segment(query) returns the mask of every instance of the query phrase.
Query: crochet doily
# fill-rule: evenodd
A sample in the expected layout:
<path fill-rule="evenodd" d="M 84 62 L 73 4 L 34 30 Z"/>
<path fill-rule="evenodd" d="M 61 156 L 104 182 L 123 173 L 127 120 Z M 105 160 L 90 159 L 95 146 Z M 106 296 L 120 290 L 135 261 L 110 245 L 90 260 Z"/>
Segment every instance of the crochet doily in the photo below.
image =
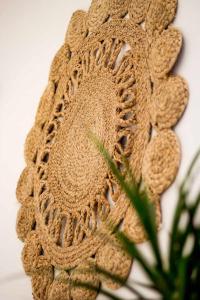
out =
<path fill-rule="evenodd" d="M 101 155 L 89 137 L 88 132 L 93 132 L 106 148 L 121 171 L 124 172 L 123 158 L 127 157 L 136 181 L 142 181 L 151 199 L 155 205 L 158 228 L 161 221 L 160 196 L 168 188 L 175 178 L 180 162 L 180 145 L 176 135 L 172 130 L 183 113 L 188 100 L 188 87 L 183 78 L 171 72 L 182 47 L 182 36 L 179 30 L 171 26 L 176 13 L 177 0 L 93 0 L 88 12 L 80 10 L 73 13 L 66 35 L 64 43 L 54 58 L 50 71 L 49 82 L 40 102 L 34 125 L 27 137 L 25 145 L 25 159 L 27 165 L 20 177 L 17 189 L 17 198 L 21 205 L 17 220 L 17 232 L 20 239 L 25 243 L 22 254 L 23 265 L 26 273 L 31 276 L 34 299 L 47 300 L 88 300 L 96 299 L 97 293 L 83 288 L 73 286 L 70 282 L 78 280 L 92 283 L 98 286 L 102 283 L 111 288 L 117 288 L 119 285 L 93 272 L 81 272 L 82 268 L 90 270 L 94 264 L 127 279 L 132 262 L 130 257 L 125 253 L 110 232 L 112 243 L 102 233 L 109 232 L 105 224 L 108 220 L 120 228 L 136 243 L 144 242 L 146 237 L 136 213 L 124 195 Z"/>

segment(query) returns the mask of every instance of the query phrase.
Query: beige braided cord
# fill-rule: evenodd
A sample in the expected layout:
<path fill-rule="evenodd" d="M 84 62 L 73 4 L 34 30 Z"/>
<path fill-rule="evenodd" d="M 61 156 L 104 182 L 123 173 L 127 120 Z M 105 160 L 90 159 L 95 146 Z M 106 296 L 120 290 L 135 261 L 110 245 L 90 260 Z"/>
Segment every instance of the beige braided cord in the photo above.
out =
<path fill-rule="evenodd" d="M 105 242 L 99 250 L 98 250 L 96 258 L 97 262 L 96 262 L 98 267 L 116 276 L 120 277 L 121 280 L 126 281 L 130 272 L 132 261 L 130 257 L 122 248 L 118 240 L 112 235 L 111 235 L 109 240 Z M 100 278 L 103 284 L 107 287 L 111 289 L 118 289 L 121 285 L 121 284 L 114 281 L 102 274 L 101 273 Z M 123 264 L 123 268 L 121 267 L 121 263 Z"/>
<path fill-rule="evenodd" d="M 109 4 L 109 16 L 111 16 L 113 18 L 121 18 L 125 17 L 128 12 L 131 1 L 132 0 L 108 0 Z"/>
<path fill-rule="evenodd" d="M 25 148 L 26 167 L 20 177 L 17 188 L 17 198 L 21 205 L 17 219 L 17 234 L 24 243 L 22 259 L 26 274 L 31 276 L 34 300 L 64 300 L 95 299 L 98 293 L 72 284 L 81 281 L 94 284 L 98 288 L 102 284 L 114 289 L 121 287 L 102 275 L 95 274 L 94 267 L 98 266 L 126 280 L 130 272 L 132 261 L 113 236 L 112 229 L 106 226 L 111 224 L 118 227 L 131 239 L 136 243 L 143 243 L 147 238 L 136 212 L 122 192 L 117 182 L 89 137 L 89 132 L 94 133 L 108 151 L 120 170 L 124 173 L 124 156 L 128 160 L 136 182 L 141 182 L 155 207 L 157 228 L 161 226 L 160 196 L 172 183 L 176 176 L 180 161 L 180 144 L 173 128 L 182 116 L 188 101 L 188 87 L 184 79 L 178 75 L 172 74 L 172 69 L 182 48 L 182 34 L 171 25 L 176 13 L 177 0 L 108 0 L 93 0 L 88 12 L 78 10 L 73 14 L 66 34 L 64 43 L 56 55 L 51 66 L 48 84 L 41 99 L 34 124 L 26 139 Z"/>
<path fill-rule="evenodd" d="M 150 1 L 148 0 L 137 0 L 133 1 L 130 1 L 129 12 L 129 13 L 131 20 L 137 24 L 139 24 L 143 22 L 145 20 L 150 3 Z"/>

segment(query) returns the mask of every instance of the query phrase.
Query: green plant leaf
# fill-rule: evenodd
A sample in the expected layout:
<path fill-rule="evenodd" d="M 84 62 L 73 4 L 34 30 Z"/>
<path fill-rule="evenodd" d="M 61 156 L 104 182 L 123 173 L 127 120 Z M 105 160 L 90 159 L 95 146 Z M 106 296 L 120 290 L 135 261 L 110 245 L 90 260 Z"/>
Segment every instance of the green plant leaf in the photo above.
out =
<path fill-rule="evenodd" d="M 189 195 L 189 191 L 187 186 L 190 179 L 195 166 L 200 156 L 200 150 L 199 150 L 192 161 L 192 162 L 189 167 L 185 177 L 179 189 L 179 195 L 172 226 L 170 239 L 169 252 L 169 257 L 170 271 L 172 275 L 177 273 L 177 267 L 179 263 L 179 259 L 181 258 L 181 254 L 187 237 L 191 231 L 190 228 L 186 228 L 184 232 L 180 232 L 179 228 L 179 225 L 181 217 L 184 213 L 186 211 L 191 212 L 190 211 L 188 207 L 186 205 L 186 199 L 187 199 Z M 198 204 L 197 204 L 200 200 L 197 200 L 197 202 L 195 206 L 193 207 L 193 211 L 196 211 Z M 190 212 L 190 215 L 190 226 L 193 222 L 193 217 Z"/>
<path fill-rule="evenodd" d="M 182 257 L 179 263 L 178 278 L 178 287 L 179 299 L 182 300 L 186 299 L 185 297 L 186 295 L 187 281 L 187 273 L 189 261 L 190 257 L 184 257 L 183 259 Z"/>
<path fill-rule="evenodd" d="M 200 228 L 195 228 L 194 223 L 194 218 L 200 202 L 200 193 L 197 197 L 194 205 L 187 205 L 191 184 L 191 177 L 195 166 L 200 155 L 200 149 L 196 154 L 179 189 L 178 201 L 173 221 L 170 239 L 168 260 L 167 269 L 164 269 L 161 252 L 158 241 L 155 219 L 155 212 L 152 205 L 146 195 L 140 192 L 140 186 L 135 184 L 130 172 L 127 160 L 123 161 L 127 171 L 122 174 L 108 153 L 100 142 L 92 134 L 92 139 L 103 156 L 112 172 L 117 179 L 122 189 L 125 193 L 134 207 L 139 217 L 148 237 L 156 261 L 156 265 L 150 265 L 143 255 L 138 249 L 135 244 L 131 241 L 121 232 L 117 231 L 116 235 L 121 242 L 128 253 L 138 261 L 152 282 L 153 287 L 162 294 L 164 300 L 197 300 L 200 292 L 199 282 L 200 278 Z M 184 248 L 190 235 L 195 237 L 194 246 L 188 256 L 184 257 Z M 181 218 L 185 213 L 189 214 L 189 220 L 188 225 L 183 229 L 179 228 Z"/>
<path fill-rule="evenodd" d="M 150 243 L 152 247 L 154 255 L 156 258 L 157 266 L 163 273 L 163 265 L 159 246 L 158 241 L 156 226 L 155 217 L 155 212 L 152 203 L 148 199 L 146 195 L 139 193 L 139 187 L 134 183 L 127 182 L 118 169 L 116 165 L 113 161 L 109 154 L 104 147 L 102 143 L 99 142 L 95 136 L 92 133 L 90 136 L 93 141 L 102 155 L 105 159 L 108 165 L 117 179 L 121 187 L 124 191 L 134 207 L 149 238 Z"/>

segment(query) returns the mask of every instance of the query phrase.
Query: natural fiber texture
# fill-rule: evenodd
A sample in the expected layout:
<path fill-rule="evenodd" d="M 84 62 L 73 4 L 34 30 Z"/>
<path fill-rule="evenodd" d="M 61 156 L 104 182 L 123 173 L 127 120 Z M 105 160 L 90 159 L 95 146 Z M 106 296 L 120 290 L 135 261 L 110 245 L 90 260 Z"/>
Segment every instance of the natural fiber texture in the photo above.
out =
<path fill-rule="evenodd" d="M 138 216 L 136 212 L 132 206 L 128 208 L 124 222 L 124 232 L 126 235 L 128 237 L 133 241 L 136 243 L 141 243 L 148 239 L 147 238 L 145 231 L 144 231 Z M 156 217 L 156 222 L 158 230 L 160 228 L 161 220 L 161 210 L 160 203 L 158 195 L 156 200 L 155 197 L 152 197 L 154 206 L 155 207 Z"/>
<path fill-rule="evenodd" d="M 91 300 L 96 298 L 97 293 L 82 287 L 77 287 L 73 282 L 84 281 L 99 287 L 101 283 L 113 288 L 120 287 L 104 276 L 94 274 L 94 266 L 102 267 L 126 280 L 130 271 L 131 259 L 124 252 L 112 235 L 112 231 L 106 224 L 117 226 L 137 243 L 144 242 L 147 238 L 135 211 L 121 190 L 106 164 L 89 137 L 89 133 L 93 132 L 109 152 L 119 169 L 124 172 L 123 157 L 127 158 L 136 182 L 142 181 L 151 200 L 155 204 L 157 228 L 161 226 L 160 196 L 168 188 L 175 178 L 180 163 L 180 144 L 171 128 L 177 123 L 184 111 L 188 100 L 188 88 L 186 82 L 179 76 L 170 74 L 180 52 L 182 44 L 182 34 L 170 25 L 175 16 L 177 0 L 153 0 L 149 1 L 137 0 L 93 0 L 88 13 L 80 10 L 74 13 L 70 22 L 63 45 L 55 56 L 51 67 L 48 84 L 41 99 L 33 127 L 27 137 L 25 147 L 25 159 L 27 165 L 19 180 L 17 190 L 17 198 L 21 205 L 17 220 L 17 231 L 19 238 L 25 242 L 22 257 L 25 271 L 32 278 L 33 294 L 34 299 L 47 300 Z"/>
<path fill-rule="evenodd" d="M 169 187 L 175 176 L 177 172 L 179 164 L 180 156 L 180 147 L 175 134 L 170 130 L 159 132 L 157 136 L 152 139 L 147 148 L 144 159 L 143 168 L 143 178 L 146 184 L 151 190 L 155 194 L 159 194 L 163 193 L 165 189 Z"/>
<path fill-rule="evenodd" d="M 100 248 L 97 252 L 96 258 L 97 260 L 97 265 L 98 267 L 107 271 L 114 275 L 119 277 L 125 281 L 127 278 L 129 274 L 132 262 L 131 259 L 126 252 L 122 249 L 121 245 L 119 245 L 119 241 L 117 241 L 115 237 L 111 236 L 109 241 L 106 241 Z M 119 288 L 121 285 L 118 283 L 110 279 L 104 275 L 101 275 L 101 279 L 102 283 L 106 285 L 108 288 L 115 289 Z M 123 264 L 123 268 L 121 267 L 121 263 Z"/>

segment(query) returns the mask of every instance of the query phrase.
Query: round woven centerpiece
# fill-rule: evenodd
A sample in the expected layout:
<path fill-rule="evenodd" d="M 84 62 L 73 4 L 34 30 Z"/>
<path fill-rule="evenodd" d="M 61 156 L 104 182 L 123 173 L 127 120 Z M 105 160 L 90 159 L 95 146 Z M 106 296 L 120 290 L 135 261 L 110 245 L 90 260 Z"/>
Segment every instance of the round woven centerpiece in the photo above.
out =
<path fill-rule="evenodd" d="M 90 9 L 86 12 L 79 10 L 73 14 L 66 34 L 64 43 L 56 55 L 51 66 L 48 84 L 41 98 L 34 124 L 27 137 L 25 145 L 25 153 L 26 167 L 20 177 L 17 188 L 17 198 L 21 204 L 17 219 L 17 232 L 20 239 L 25 242 L 22 254 L 24 269 L 31 277 L 34 300 L 95 300 L 97 295 L 96 291 L 71 285 L 73 281 L 82 281 L 99 287 L 101 282 L 110 288 L 118 288 L 119 284 L 93 271 L 95 265 L 126 280 L 131 268 L 132 260 L 114 236 L 114 230 L 119 229 L 137 244 L 147 240 L 147 236 L 135 210 L 126 196 L 94 143 L 94 137 L 99 140 L 108 152 L 119 171 L 126 177 L 126 159 L 135 181 L 146 191 L 155 209 L 155 221 L 159 229 L 161 221 L 160 199 L 162 194 L 172 183 L 177 173 L 180 160 L 180 144 L 176 135 L 172 130 L 184 112 L 188 99 L 188 88 L 184 79 L 171 72 L 182 46 L 182 36 L 179 30 L 169 26 L 176 14 L 177 0 L 153 0 L 147 1 L 131 0 L 93 0 Z"/>
<path fill-rule="evenodd" d="M 46 128 L 43 145 L 40 151 L 37 166 L 38 171 L 36 188 L 38 213 L 36 217 L 42 236 L 42 244 L 46 252 L 57 267 L 68 268 L 74 267 L 82 259 L 94 254 L 103 241 L 96 233 L 96 229 L 101 230 L 103 220 L 114 220 L 116 225 L 121 221 L 129 204 L 127 200 L 118 200 L 111 206 L 106 194 L 115 189 L 111 180 L 111 175 L 104 160 L 89 136 L 93 134 L 98 138 L 119 166 L 124 156 L 132 160 L 133 148 L 139 145 L 135 170 L 141 174 L 141 163 L 148 140 L 150 124 L 147 108 L 147 100 L 150 95 L 150 80 L 147 64 L 145 59 L 146 39 L 141 29 L 130 22 L 112 21 L 109 25 L 105 24 L 97 33 L 89 36 L 78 53 L 72 59 L 69 66 L 69 74 L 63 85 L 63 96 L 56 101 L 51 115 L 51 119 Z M 126 34 L 131 31 L 131 35 Z"/>

